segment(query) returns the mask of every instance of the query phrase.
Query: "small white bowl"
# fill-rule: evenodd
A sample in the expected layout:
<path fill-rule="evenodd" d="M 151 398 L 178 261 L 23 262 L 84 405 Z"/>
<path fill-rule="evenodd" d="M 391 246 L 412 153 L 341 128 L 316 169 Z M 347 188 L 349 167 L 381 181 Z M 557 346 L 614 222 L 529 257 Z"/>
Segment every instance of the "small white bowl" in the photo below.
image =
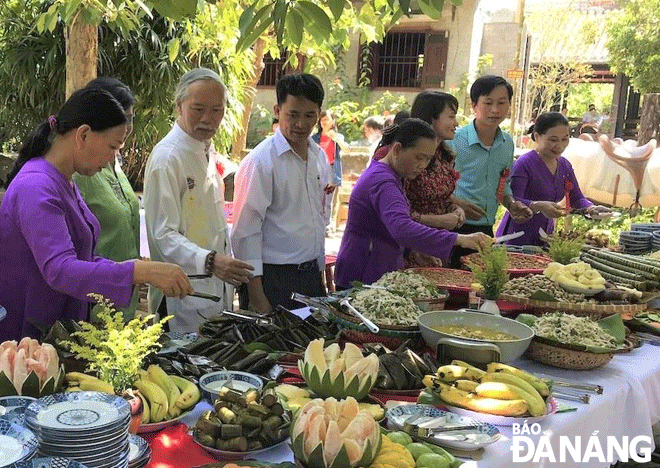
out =
<path fill-rule="evenodd" d="M 263 389 L 264 383 L 262 379 L 256 375 L 244 372 L 227 370 L 228 371 L 218 371 L 209 373 L 202 376 L 199 380 L 199 386 L 202 390 L 203 398 L 207 400 L 212 405 L 221 388 L 231 380 L 230 388 L 243 392 L 251 388 L 255 388 L 260 391 Z"/>

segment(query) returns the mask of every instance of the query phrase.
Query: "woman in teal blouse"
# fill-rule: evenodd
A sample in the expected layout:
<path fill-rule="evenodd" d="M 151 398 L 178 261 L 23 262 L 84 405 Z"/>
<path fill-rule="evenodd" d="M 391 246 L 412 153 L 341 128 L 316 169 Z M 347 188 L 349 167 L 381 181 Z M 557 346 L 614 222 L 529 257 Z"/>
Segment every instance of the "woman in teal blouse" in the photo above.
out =
<path fill-rule="evenodd" d="M 140 258 L 140 230 L 139 201 L 121 167 L 120 161 L 117 159 L 91 177 L 75 174 L 74 179 L 87 205 L 100 222 L 101 229 L 97 245 L 97 255 L 118 262 Z M 132 129 L 134 98 L 129 88 L 116 78 L 102 77 L 89 82 L 86 86 L 103 89 L 113 95 L 121 105 L 128 118 L 127 137 Z M 126 321 L 134 317 L 138 302 L 138 289 L 136 287 L 129 307 L 122 310 Z"/>

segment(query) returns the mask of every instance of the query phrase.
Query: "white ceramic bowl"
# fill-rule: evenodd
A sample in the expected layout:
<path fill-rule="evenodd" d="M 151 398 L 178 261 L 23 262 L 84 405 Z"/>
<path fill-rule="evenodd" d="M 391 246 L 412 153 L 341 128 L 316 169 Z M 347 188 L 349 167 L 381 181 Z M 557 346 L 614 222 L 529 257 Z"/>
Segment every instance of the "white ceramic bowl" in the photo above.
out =
<path fill-rule="evenodd" d="M 232 388 L 242 392 L 251 388 L 255 388 L 260 391 L 263 389 L 264 383 L 262 379 L 256 375 L 244 372 L 227 370 L 208 373 L 202 376 L 199 380 L 199 386 L 202 391 L 203 398 L 211 404 L 215 401 L 219 391 L 223 386 L 228 385 Z M 232 383 L 228 384 L 229 380 Z"/>

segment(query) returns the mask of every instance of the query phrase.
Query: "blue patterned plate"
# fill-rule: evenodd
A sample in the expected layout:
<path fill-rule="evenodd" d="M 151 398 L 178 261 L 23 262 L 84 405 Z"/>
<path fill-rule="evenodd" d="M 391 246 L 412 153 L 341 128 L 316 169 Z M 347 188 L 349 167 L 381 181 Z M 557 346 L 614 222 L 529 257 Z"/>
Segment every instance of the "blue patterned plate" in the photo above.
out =
<path fill-rule="evenodd" d="M 0 466 L 4 466 L 30 458 L 37 450 L 38 442 L 37 438 L 32 431 L 3 419 L 0 419 Z"/>
<path fill-rule="evenodd" d="M 16 463 L 10 466 L 12 468 L 87 468 L 86 466 L 76 461 L 65 458 L 55 457 L 44 457 L 42 458 L 34 458 L 30 460 Z"/>
<path fill-rule="evenodd" d="M 4 419 L 25 428 L 25 419 L 24 414 L 26 407 L 17 407 L 5 413 L 0 419 Z"/>
<path fill-rule="evenodd" d="M 413 416 L 418 415 L 427 419 L 420 418 L 421 427 L 429 428 L 462 425 L 471 426 L 470 428 L 435 434 L 430 438 L 424 440 L 434 444 L 468 451 L 480 449 L 499 440 L 501 436 L 499 430 L 494 426 L 488 423 L 484 423 L 470 417 L 462 416 L 441 410 L 431 405 L 413 404 L 396 406 L 387 411 L 386 416 L 389 428 L 401 430 L 407 420 Z"/>
<path fill-rule="evenodd" d="M 31 427 L 46 429 L 52 429 L 70 432 L 97 432 L 116 424 L 131 414 L 129 404 L 123 397 L 97 392 L 66 392 L 45 396 L 31 403 L 25 413 L 26 423 Z"/>
<path fill-rule="evenodd" d="M 137 435 L 129 434 L 129 454 L 128 456 L 129 464 L 135 463 L 136 461 L 140 459 L 148 452 L 149 446 L 145 439 Z"/>
<path fill-rule="evenodd" d="M 32 402 L 37 399 L 31 397 L 25 396 L 6 396 L 4 397 L 0 397 L 0 406 L 5 407 L 8 411 L 17 408 L 26 407 Z"/>

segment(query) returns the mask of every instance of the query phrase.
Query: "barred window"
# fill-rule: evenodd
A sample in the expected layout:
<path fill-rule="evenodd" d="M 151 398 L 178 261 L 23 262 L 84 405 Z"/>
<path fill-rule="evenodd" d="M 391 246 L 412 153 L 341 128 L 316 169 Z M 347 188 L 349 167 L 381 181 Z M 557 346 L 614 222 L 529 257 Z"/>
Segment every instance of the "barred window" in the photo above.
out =
<path fill-rule="evenodd" d="M 277 82 L 286 72 L 285 65 L 287 58 L 283 53 L 280 58 L 274 58 L 268 53 L 263 57 L 264 67 L 257 86 L 275 86 Z"/>
<path fill-rule="evenodd" d="M 363 85 L 367 81 L 371 87 L 396 88 L 444 88 L 445 67 L 447 55 L 448 34 L 444 32 L 435 32 L 403 31 L 387 33 L 382 43 L 372 43 L 362 49 L 360 56 L 358 79 Z"/>

